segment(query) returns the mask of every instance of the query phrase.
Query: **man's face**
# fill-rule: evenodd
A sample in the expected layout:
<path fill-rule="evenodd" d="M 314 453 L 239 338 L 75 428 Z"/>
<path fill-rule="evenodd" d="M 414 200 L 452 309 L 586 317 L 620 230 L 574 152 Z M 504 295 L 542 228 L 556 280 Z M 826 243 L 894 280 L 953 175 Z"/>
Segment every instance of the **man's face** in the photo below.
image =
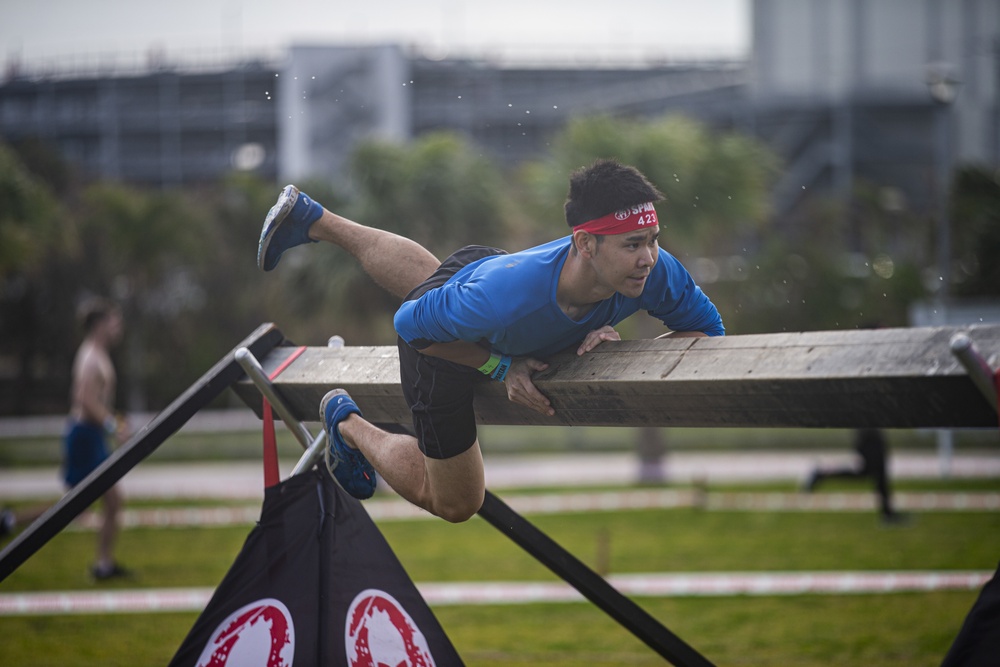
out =
<path fill-rule="evenodd" d="M 636 298 L 642 294 L 647 279 L 658 258 L 658 239 L 660 232 L 659 226 L 627 233 L 604 236 L 602 242 L 596 246 L 593 255 L 593 264 L 601 282 L 610 289 L 630 298 Z"/>
<path fill-rule="evenodd" d="M 113 346 L 121 342 L 124 331 L 124 324 L 122 314 L 120 310 L 114 309 L 104 319 L 101 324 L 104 328 L 104 335 L 108 345 Z"/>

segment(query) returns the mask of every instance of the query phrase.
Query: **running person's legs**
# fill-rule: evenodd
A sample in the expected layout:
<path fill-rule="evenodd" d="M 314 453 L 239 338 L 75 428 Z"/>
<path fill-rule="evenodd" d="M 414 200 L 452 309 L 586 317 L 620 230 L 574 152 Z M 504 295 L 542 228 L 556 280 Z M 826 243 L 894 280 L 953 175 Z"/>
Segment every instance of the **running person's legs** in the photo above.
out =
<path fill-rule="evenodd" d="M 114 552 L 119 532 L 119 518 L 123 503 L 122 495 L 119 487 L 115 485 L 108 489 L 102 497 L 102 522 L 98 532 L 96 569 L 98 573 L 114 572 L 121 569 L 115 562 Z"/>

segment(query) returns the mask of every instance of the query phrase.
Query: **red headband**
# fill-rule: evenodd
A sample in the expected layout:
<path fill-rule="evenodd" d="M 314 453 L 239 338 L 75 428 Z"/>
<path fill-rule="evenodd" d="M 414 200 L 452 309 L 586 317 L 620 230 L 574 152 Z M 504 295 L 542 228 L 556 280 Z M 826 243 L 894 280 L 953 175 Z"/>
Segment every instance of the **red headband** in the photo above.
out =
<path fill-rule="evenodd" d="M 610 235 L 626 233 L 658 225 L 658 218 L 652 202 L 648 202 L 614 212 L 573 227 L 573 231 L 583 231 L 599 235 Z"/>

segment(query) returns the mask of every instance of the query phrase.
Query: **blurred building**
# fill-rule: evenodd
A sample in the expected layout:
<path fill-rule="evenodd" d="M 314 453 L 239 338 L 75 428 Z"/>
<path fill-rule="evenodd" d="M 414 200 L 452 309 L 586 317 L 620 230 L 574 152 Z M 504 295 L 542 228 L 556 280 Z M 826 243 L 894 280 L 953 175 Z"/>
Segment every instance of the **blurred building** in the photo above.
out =
<path fill-rule="evenodd" d="M 257 62 L 215 71 L 180 69 L 154 63 L 138 68 L 105 65 L 82 71 L 72 69 L 41 74 L 12 71 L 0 88 L 0 136 L 9 143 L 34 139 L 54 148 L 86 177 L 165 187 L 214 180 L 233 168 L 248 167 L 269 175 L 277 174 L 277 115 L 263 92 L 274 87 L 275 69 Z"/>
<path fill-rule="evenodd" d="M 437 129 L 464 133 L 494 158 L 510 165 L 543 154 L 550 138 L 573 116 L 600 113 L 656 116 L 672 109 L 708 119 L 729 119 L 743 93 L 746 63 L 704 63 L 615 67 L 509 67 L 474 59 L 429 59 L 389 45 L 357 47 L 331 46 L 292 47 L 284 59 L 202 71 L 160 63 L 129 68 L 104 65 L 88 71 L 11 72 L 0 87 L 0 134 L 9 142 L 38 139 L 56 148 L 66 159 L 90 176 L 164 187 L 210 181 L 233 169 L 253 170 L 270 179 L 336 178 L 344 174 L 345 160 L 359 140 L 375 137 L 399 142 Z"/>
<path fill-rule="evenodd" d="M 403 141 L 437 129 L 464 133 L 491 156 L 508 165 L 543 154 L 552 138 L 570 117 L 596 113 L 645 117 L 684 112 L 716 127 L 742 130 L 762 138 L 785 159 L 785 169 L 773 196 L 777 215 L 791 215 L 806 197 L 817 193 L 847 197 L 859 180 L 881 188 L 885 206 L 927 211 L 937 199 L 941 176 L 956 160 L 1000 164 L 1000 127 L 997 48 L 1000 26 L 1000 0 L 754 0 L 752 56 L 744 62 L 648 62 L 611 65 L 517 66 L 474 58 L 431 59 L 395 46 L 296 46 L 277 58 L 215 67 L 171 64 L 161 56 L 131 70 L 109 65 L 44 72 L 11 65 L 0 87 L 0 135 L 9 142 L 37 138 L 51 145 L 87 175 L 163 187 L 211 181 L 233 169 L 248 170 L 278 181 L 343 177 L 350 148 L 368 136 Z"/>
<path fill-rule="evenodd" d="M 937 203 L 942 172 L 957 161 L 997 166 L 1000 161 L 1000 112 L 998 108 L 1000 2 L 993 0 L 753 0 L 753 46 L 747 99 L 754 131 L 786 158 L 786 169 L 774 195 L 777 212 L 788 211 L 812 189 L 847 196 L 857 178 L 884 188 L 884 206 L 929 210 Z"/>

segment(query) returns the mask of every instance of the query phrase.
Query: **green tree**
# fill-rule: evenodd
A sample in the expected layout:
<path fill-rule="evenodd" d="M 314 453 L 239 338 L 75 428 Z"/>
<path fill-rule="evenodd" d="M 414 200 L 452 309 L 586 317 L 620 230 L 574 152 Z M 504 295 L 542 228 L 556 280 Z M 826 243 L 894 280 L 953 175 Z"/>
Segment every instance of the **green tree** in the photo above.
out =
<path fill-rule="evenodd" d="M 911 263 L 896 264 L 883 255 L 874 260 L 861 253 L 848 253 L 841 247 L 772 235 L 752 255 L 739 261 L 728 279 L 711 286 L 711 296 L 724 315 L 730 333 L 757 333 L 843 329 L 873 326 L 906 326 L 908 304 L 923 294 L 919 268 Z"/>
<path fill-rule="evenodd" d="M 755 232 L 767 221 L 770 182 L 774 179 L 778 163 L 776 157 L 757 141 L 739 134 L 713 132 L 701 123 L 681 116 L 668 116 L 653 120 L 625 120 L 601 116 L 573 120 L 554 141 L 551 155 L 543 161 L 524 167 L 522 180 L 533 212 L 549 229 L 554 222 L 563 221 L 562 207 L 567 191 L 567 179 L 570 172 L 599 158 L 612 158 L 637 167 L 665 194 L 665 201 L 658 207 L 666 245 L 683 244 L 692 252 L 718 251 L 720 244 L 736 246 L 735 238 Z"/>
<path fill-rule="evenodd" d="M 46 280 L 50 268 L 57 273 L 65 270 L 63 266 L 51 260 L 73 246 L 74 238 L 65 225 L 66 217 L 61 205 L 45 182 L 31 171 L 15 151 L 0 143 L 0 358 L 16 369 L 13 380 L 0 384 L 0 408 L 18 414 L 28 412 L 32 396 L 43 395 L 49 397 L 44 403 L 55 409 L 61 408 L 65 391 L 58 382 L 55 391 L 39 380 L 39 370 L 47 369 L 50 359 L 57 368 L 67 360 L 58 353 L 72 333 L 72 315 L 66 312 L 64 295 L 59 289 L 51 289 Z"/>
<path fill-rule="evenodd" d="M 15 152 L 0 143 L 0 276 L 8 277 L 15 273 L 28 272 L 37 265 L 49 247 L 64 240 L 59 231 L 60 205 L 49 189 L 27 169 Z"/>
<path fill-rule="evenodd" d="M 953 190 L 952 217 L 953 255 L 955 268 L 952 279 L 956 282 L 953 290 L 956 295 L 966 297 L 1000 297 L 1000 191 L 997 171 L 975 166 L 971 166 L 958 170 Z"/>
<path fill-rule="evenodd" d="M 500 243 L 506 239 L 505 206 L 505 184 L 501 172 L 473 146 L 455 134 L 433 132 L 405 146 L 374 142 L 363 144 L 354 154 L 351 163 L 355 194 L 352 213 L 365 223 L 407 236 L 439 255 L 449 254 L 460 245 L 475 243 L 487 245 Z"/>
<path fill-rule="evenodd" d="M 361 223 L 396 233 L 421 243 L 441 259 L 465 244 L 506 245 L 512 208 L 503 175 L 498 168 L 465 140 L 453 134 L 439 133 L 421 137 L 406 145 L 373 141 L 362 144 L 351 157 L 351 192 L 349 198 L 332 191 L 322 198 L 310 187 L 310 192 L 331 209 Z M 399 300 L 377 287 L 343 251 L 323 243 L 308 253 L 289 255 L 277 272 L 288 307 L 301 321 L 296 330 L 308 332 L 310 338 L 340 334 L 350 342 L 389 343 L 396 340 L 391 321 Z"/>
<path fill-rule="evenodd" d="M 178 335 L 185 314 L 200 311 L 204 305 L 206 286 L 199 278 L 198 267 L 215 259 L 214 251 L 218 246 L 210 213 L 179 192 L 147 192 L 118 184 L 94 184 L 83 191 L 77 216 L 80 252 L 76 259 L 78 282 L 71 287 L 79 294 L 89 292 L 111 296 L 122 302 L 126 323 L 126 336 L 123 350 L 128 409 L 146 409 L 153 394 L 158 405 L 164 395 L 171 397 L 182 391 L 191 378 L 182 377 L 181 369 L 187 369 L 177 345 L 185 337 Z"/>

